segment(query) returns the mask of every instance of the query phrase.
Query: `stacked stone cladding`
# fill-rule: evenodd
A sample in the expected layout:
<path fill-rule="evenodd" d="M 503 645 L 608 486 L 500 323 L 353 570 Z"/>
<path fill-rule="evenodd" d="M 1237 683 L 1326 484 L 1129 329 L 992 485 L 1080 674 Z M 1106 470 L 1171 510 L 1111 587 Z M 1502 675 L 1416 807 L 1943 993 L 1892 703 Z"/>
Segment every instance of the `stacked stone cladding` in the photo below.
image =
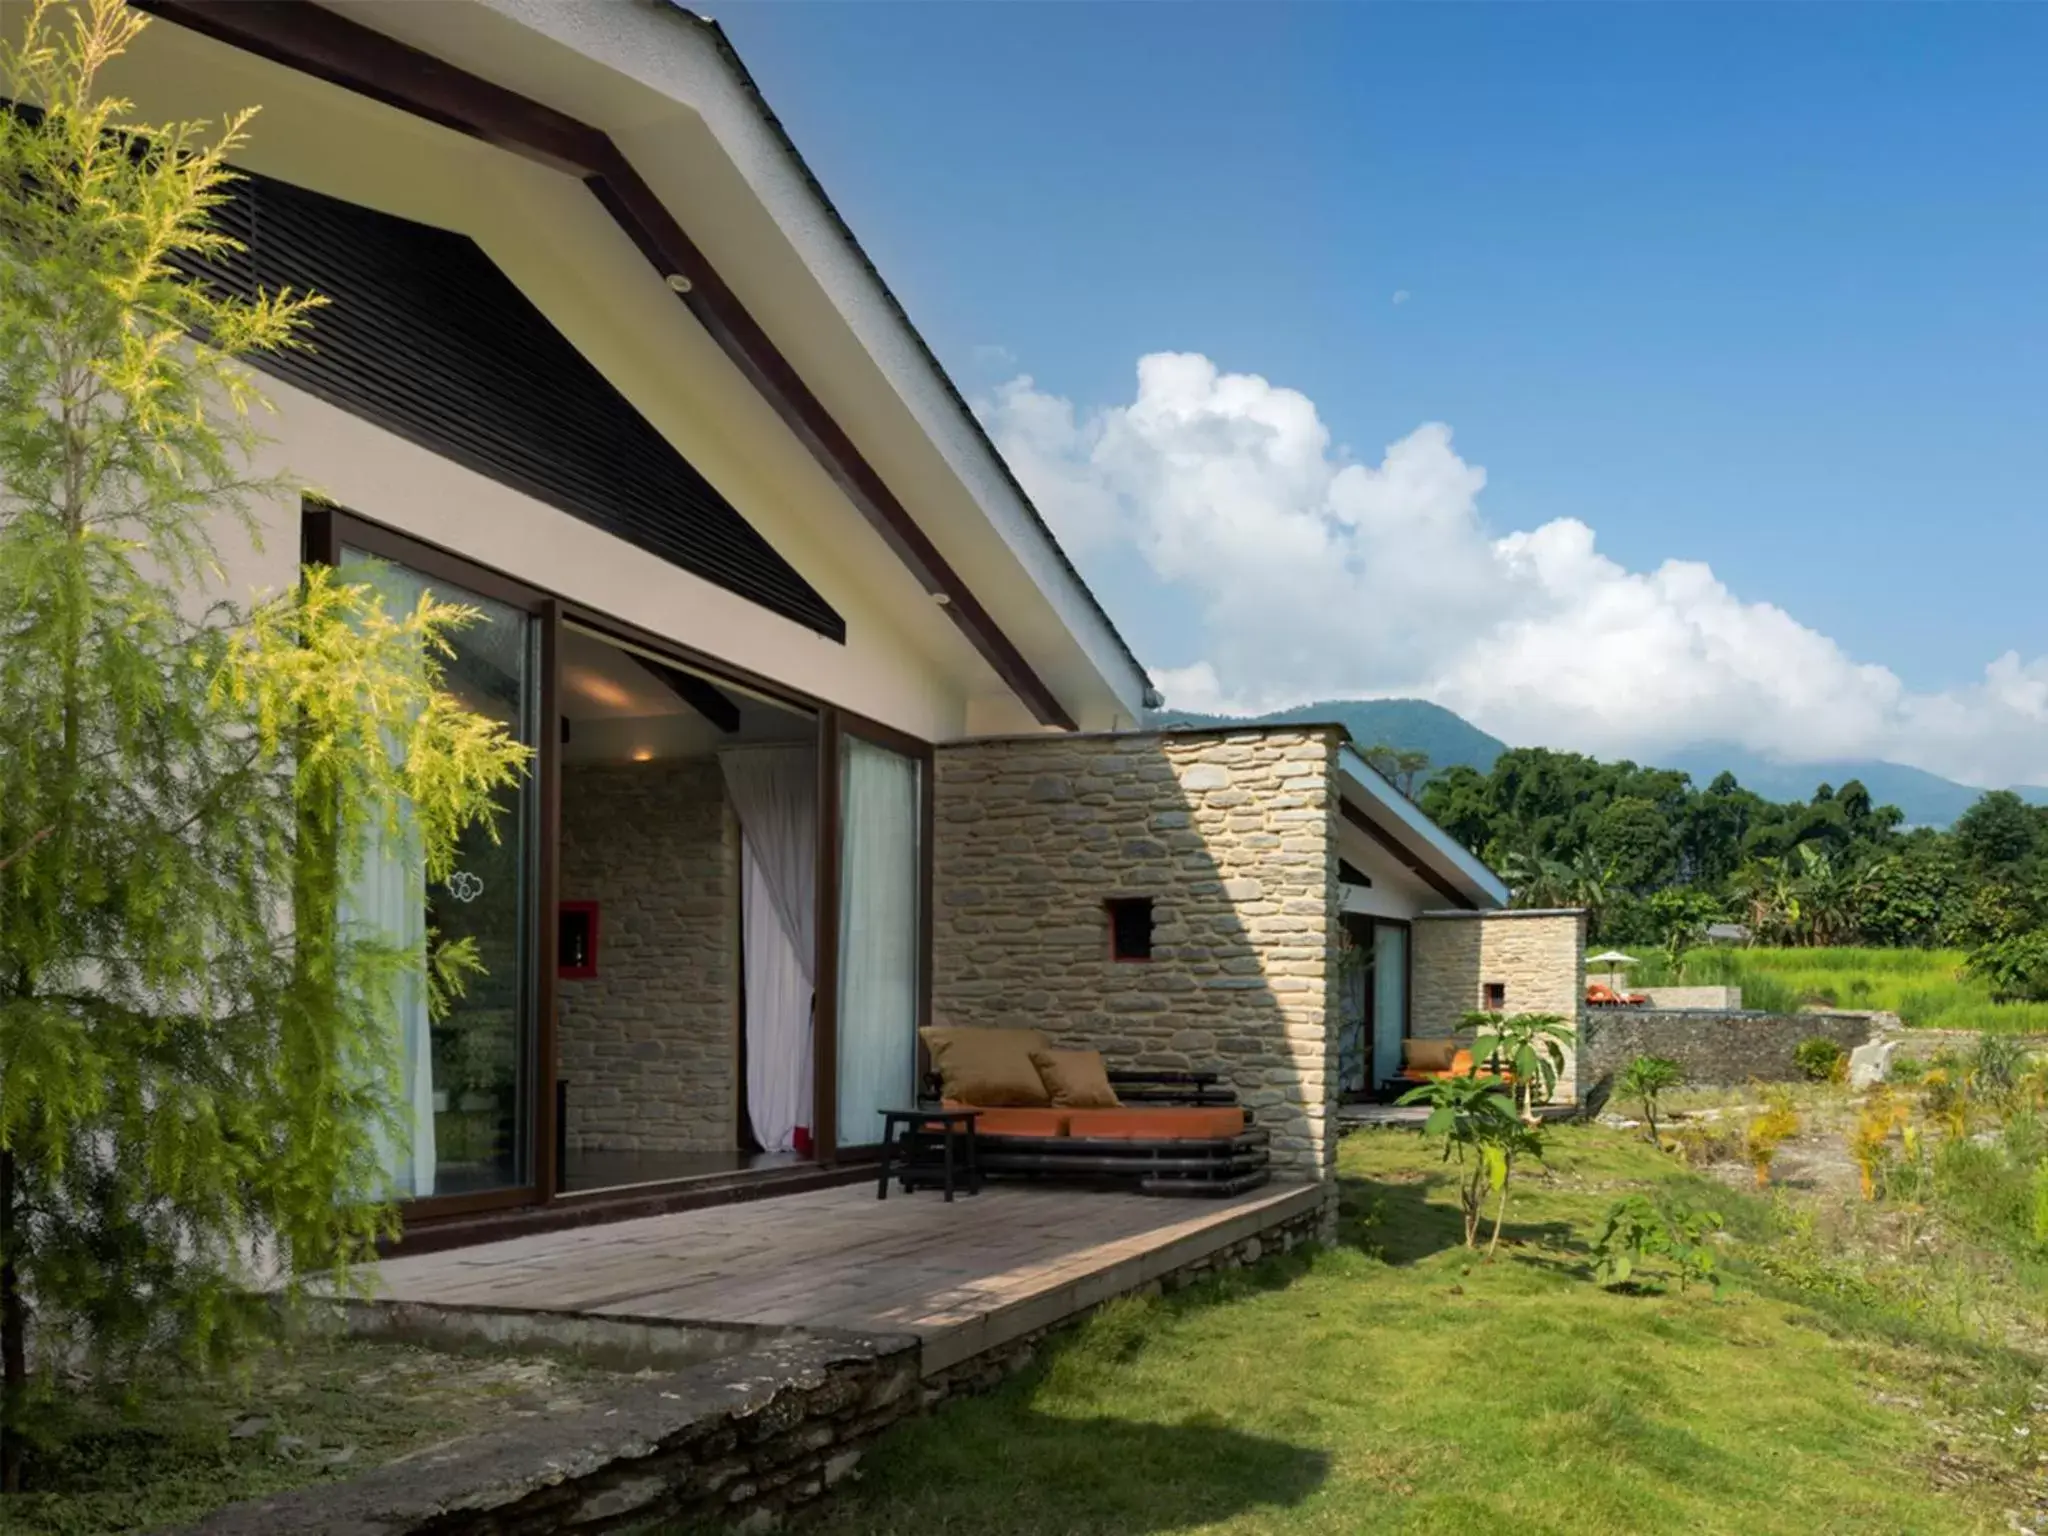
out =
<path fill-rule="evenodd" d="M 1487 1007 L 1489 983 L 1503 988 L 1505 1014 L 1548 1013 L 1575 1022 L 1583 1008 L 1585 992 L 1585 915 L 1578 911 L 1511 911 L 1425 914 L 1414 923 L 1410 1035 L 1417 1038 L 1470 1037 L 1464 1016 Z M 1571 1098 L 1578 1075 L 1568 1058 L 1559 1087 L 1558 1098 Z"/>
<path fill-rule="evenodd" d="M 561 981 L 558 1035 L 561 1071 L 568 1081 L 568 1145 L 575 1150 L 691 1151 L 728 1150 L 737 1145 L 738 931 L 738 832 L 716 762 L 708 758 L 625 765 L 569 765 L 563 775 L 560 888 L 563 900 L 600 903 L 598 973 L 594 978 Z"/>
<path fill-rule="evenodd" d="M 1273 1138 L 1274 1167 L 1282 1176 L 1326 1178 L 1334 1162 L 1337 890 L 1335 759 L 1342 733 L 1331 726 L 1233 731 L 994 739 L 941 747 L 937 750 L 933 1008 L 935 1021 L 963 1025 L 1040 1027 L 1066 1045 L 1100 1049 L 1114 1068 L 1218 1068 Z M 1106 901 L 1134 897 L 1153 901 L 1152 956 L 1146 960 L 1113 959 Z"/>

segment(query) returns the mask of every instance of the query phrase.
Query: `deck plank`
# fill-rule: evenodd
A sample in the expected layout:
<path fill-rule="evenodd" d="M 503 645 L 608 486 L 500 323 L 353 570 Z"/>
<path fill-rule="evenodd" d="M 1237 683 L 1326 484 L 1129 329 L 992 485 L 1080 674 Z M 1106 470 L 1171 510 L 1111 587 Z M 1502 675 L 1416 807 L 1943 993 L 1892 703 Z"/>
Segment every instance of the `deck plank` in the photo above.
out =
<path fill-rule="evenodd" d="M 423 1302 L 739 1324 L 824 1327 L 915 1334 L 924 1340 L 926 1372 L 935 1371 L 1078 1311 L 1307 1209 L 1317 1194 L 1305 1186 L 1273 1186 L 1222 1202 L 1174 1202 L 1132 1195 L 997 1185 L 948 1205 L 932 1193 L 875 1200 L 871 1186 L 852 1185 L 387 1260 L 374 1267 L 374 1281 L 384 1296 Z"/>

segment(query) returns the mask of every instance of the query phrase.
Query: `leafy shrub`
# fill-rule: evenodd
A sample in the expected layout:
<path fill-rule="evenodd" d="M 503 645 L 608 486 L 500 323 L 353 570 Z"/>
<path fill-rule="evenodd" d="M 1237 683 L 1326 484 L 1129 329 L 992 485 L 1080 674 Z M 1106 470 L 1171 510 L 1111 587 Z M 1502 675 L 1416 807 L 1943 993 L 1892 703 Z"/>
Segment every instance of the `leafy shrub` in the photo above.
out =
<path fill-rule="evenodd" d="M 1659 1101 L 1661 1093 L 1677 1087 L 1683 1082 L 1683 1072 L 1678 1062 L 1668 1058 L 1640 1054 L 1631 1061 L 1617 1082 L 1615 1091 L 1640 1104 L 1646 1124 L 1646 1134 L 1653 1145 L 1661 1146 L 1658 1123 Z"/>
<path fill-rule="evenodd" d="M 1746 1158 L 1743 1127 L 1730 1121 L 1689 1120 L 1676 1130 L 1671 1146 L 1676 1154 L 1687 1166 L 1697 1168 Z"/>
<path fill-rule="evenodd" d="M 2028 1061 L 2028 1052 L 2018 1040 L 2008 1035 L 1987 1034 L 1980 1036 L 1970 1063 L 1970 1077 L 1973 1088 L 1982 1096 L 1996 1100 L 2009 1098 L 2017 1088 Z"/>
<path fill-rule="evenodd" d="M 1666 1258 L 1675 1266 L 1681 1291 L 1694 1279 L 1718 1287 L 1717 1262 L 1707 1238 L 1723 1224 L 1716 1211 L 1694 1211 L 1675 1200 L 1661 1207 L 1642 1194 L 1633 1194 L 1616 1201 L 1610 1208 L 1593 1245 L 1598 1283 L 1610 1289 L 1628 1284 L 1647 1258 Z"/>
<path fill-rule="evenodd" d="M 1929 1119 L 1940 1125 L 1951 1141 L 1959 1141 L 1967 1136 L 1972 1105 L 1968 1071 L 1951 1052 L 1943 1051 L 1936 1054 L 1921 1077 L 1922 1106 Z"/>
<path fill-rule="evenodd" d="M 1866 1202 L 1876 1199 L 1891 1157 L 1891 1140 L 1893 1133 L 1904 1129 L 1908 1116 L 1908 1106 L 1881 1088 L 1871 1094 L 1847 1133 L 1846 1139 L 1852 1157 L 1858 1166 L 1862 1197 Z"/>
<path fill-rule="evenodd" d="M 2048 1001 L 2048 930 L 2031 929 L 1981 945 L 1970 951 L 1965 969 L 1968 976 L 1986 982 L 1996 1003 Z"/>
<path fill-rule="evenodd" d="M 1816 1082 L 1839 1081 L 1846 1072 L 1847 1054 L 1841 1045 L 1833 1039 L 1820 1035 L 1814 1035 L 1802 1040 L 1794 1050 L 1794 1063 L 1805 1078 Z"/>
<path fill-rule="evenodd" d="M 1772 1096 L 1765 1110 L 1750 1120 L 1745 1131 L 1745 1151 L 1753 1169 L 1757 1186 L 1761 1188 L 1768 1185 L 1776 1152 L 1782 1143 L 1798 1133 L 1801 1123 L 1788 1094 L 1780 1092 Z"/>

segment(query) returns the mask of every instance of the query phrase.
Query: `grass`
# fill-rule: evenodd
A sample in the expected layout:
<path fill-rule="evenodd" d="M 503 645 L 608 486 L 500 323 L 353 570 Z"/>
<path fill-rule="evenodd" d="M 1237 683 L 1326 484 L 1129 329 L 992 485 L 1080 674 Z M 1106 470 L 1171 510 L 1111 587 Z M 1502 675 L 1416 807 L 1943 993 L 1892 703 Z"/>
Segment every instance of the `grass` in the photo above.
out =
<path fill-rule="evenodd" d="M 1683 984 L 1742 986 L 1745 1007 L 1787 1012 L 1808 1005 L 1893 1011 L 1908 1025 L 1928 1028 L 2048 1033 L 2048 1003 L 1993 1003 L 1986 983 L 1963 975 L 1961 951 L 1863 948 L 1695 949 L 1685 958 Z M 1651 950 L 1627 973 L 1630 986 L 1678 985 L 1662 955 Z M 1605 977 L 1597 965 L 1588 974 Z"/>
<path fill-rule="evenodd" d="M 1308 1258 L 1274 1262 L 1178 1296 L 1114 1304 L 996 1395 L 955 1404 L 886 1438 L 822 1528 L 855 1536 L 987 1536 L 1387 1532 L 1965 1532 L 2006 1530 L 2005 1510 L 2034 1503 L 2032 1425 L 2048 1436 L 2048 1393 L 2037 1360 L 1834 1283 L 1811 1233 L 1770 1201 L 1686 1171 L 1632 1135 L 1591 1124 L 1553 1131 L 1550 1176 L 1533 1179 L 1511 1213 L 1512 1250 L 1485 1266 L 1460 1250 L 1456 1201 L 1435 1152 L 1410 1131 L 1357 1132 L 1342 1145 L 1347 1240 Z M 1725 1213 L 1733 1278 L 1719 1300 L 1707 1293 L 1612 1294 L 1591 1283 L 1587 1239 L 1612 1200 L 1634 1190 L 1675 1193 Z"/>
<path fill-rule="evenodd" d="M 98 1536 L 182 1524 L 229 1503 L 340 1477 L 485 1427 L 509 1414 L 533 1414 L 588 1399 L 588 1383 L 610 1378 L 554 1360 L 450 1354 L 364 1341 L 322 1340 L 256 1358 L 239 1381 L 159 1378 L 136 1384 L 131 1405 L 70 1394 L 43 1408 L 41 1450 L 31 1449 L 24 1494 L 8 1500 L 0 1526 L 11 1536 Z"/>

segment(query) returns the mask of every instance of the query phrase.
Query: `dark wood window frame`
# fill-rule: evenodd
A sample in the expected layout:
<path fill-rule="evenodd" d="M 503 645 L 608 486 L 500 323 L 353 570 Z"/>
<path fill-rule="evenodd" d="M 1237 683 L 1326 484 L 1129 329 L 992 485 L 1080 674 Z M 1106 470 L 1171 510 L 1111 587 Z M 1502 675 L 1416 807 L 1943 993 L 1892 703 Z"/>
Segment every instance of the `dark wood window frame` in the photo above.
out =
<path fill-rule="evenodd" d="M 532 946 L 536 1008 L 529 1116 L 531 1182 L 514 1189 L 406 1202 L 400 1209 L 407 1231 L 400 1245 L 423 1248 L 493 1235 L 476 1223 L 520 1227 L 635 1215 L 736 1198 L 729 1186 L 707 1191 L 699 1180 L 684 1179 L 621 1190 L 563 1191 L 557 1162 L 556 1033 L 559 974 L 560 731 L 547 726 L 560 718 L 560 634 L 565 626 L 624 643 L 816 719 L 819 767 L 818 947 L 814 1013 L 814 1161 L 824 1178 L 843 1157 L 836 1138 L 836 1039 L 840 848 L 840 741 L 852 734 L 912 757 L 920 764 L 920 884 L 918 1024 L 931 1019 L 935 804 L 933 744 L 667 638 L 514 579 L 470 557 L 395 530 L 325 502 L 308 499 L 303 510 L 303 557 L 310 563 L 336 565 L 343 547 L 359 548 L 532 613 L 540 623 L 539 728 L 536 733 L 537 851 Z M 842 1149 L 854 1173 L 879 1152 L 877 1146 Z"/>
<path fill-rule="evenodd" d="M 1153 935 L 1156 918 L 1154 898 L 1147 896 L 1108 897 L 1103 904 L 1109 928 L 1110 957 L 1114 963 L 1149 963 L 1153 957 Z M 1142 917 L 1142 934 L 1137 928 Z"/>

